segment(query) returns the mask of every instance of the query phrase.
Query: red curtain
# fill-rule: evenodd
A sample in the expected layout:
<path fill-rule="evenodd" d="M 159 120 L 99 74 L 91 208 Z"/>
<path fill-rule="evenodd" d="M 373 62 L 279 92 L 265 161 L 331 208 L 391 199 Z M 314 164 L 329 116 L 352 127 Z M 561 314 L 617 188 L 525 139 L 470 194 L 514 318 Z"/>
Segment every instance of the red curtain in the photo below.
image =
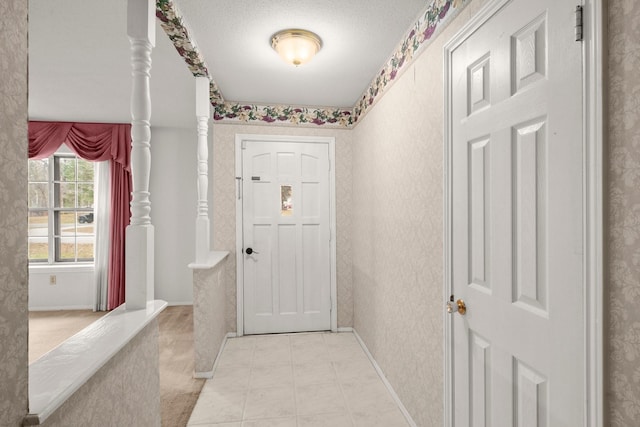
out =
<path fill-rule="evenodd" d="M 111 191 L 110 246 L 108 280 L 108 310 L 113 309 L 125 302 L 125 230 L 130 220 L 130 206 L 132 187 L 132 181 L 130 167 L 131 137 L 131 124 L 109 124 L 30 121 L 28 133 L 29 141 L 29 158 L 38 159 L 49 157 L 64 143 L 83 159 L 91 161 L 110 161 Z"/>

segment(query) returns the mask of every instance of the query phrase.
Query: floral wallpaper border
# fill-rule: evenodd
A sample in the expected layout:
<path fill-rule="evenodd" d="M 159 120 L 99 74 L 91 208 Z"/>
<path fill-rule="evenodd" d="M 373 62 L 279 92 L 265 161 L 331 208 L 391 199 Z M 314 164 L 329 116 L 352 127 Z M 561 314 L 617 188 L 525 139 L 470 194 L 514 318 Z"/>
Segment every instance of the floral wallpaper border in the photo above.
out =
<path fill-rule="evenodd" d="M 211 82 L 210 85 L 210 96 L 212 104 L 224 101 L 222 94 L 217 85 L 210 77 L 207 65 L 194 40 L 191 36 L 184 19 L 182 15 L 175 4 L 172 0 L 156 0 L 156 16 L 159 20 L 160 24 L 167 35 L 174 45 L 179 55 L 183 58 L 194 77 L 209 77 Z"/>
<path fill-rule="evenodd" d="M 451 20 L 470 0 L 434 0 L 427 8 L 405 37 L 389 60 L 370 84 L 354 107 L 353 112 L 356 121 L 364 115 L 367 111 L 382 94 L 385 89 L 395 80 L 402 69 L 411 62 L 418 51 L 427 45 L 434 35 L 443 29 L 445 21 Z"/>
<path fill-rule="evenodd" d="M 156 14 L 165 32 L 195 77 L 208 77 L 210 81 L 210 97 L 214 112 L 213 119 L 217 121 L 231 121 L 247 123 L 309 125 L 345 127 L 352 127 L 371 107 L 389 85 L 396 79 L 403 68 L 410 63 L 416 54 L 443 26 L 444 22 L 449 20 L 461 10 L 469 0 L 433 0 L 399 45 L 394 53 L 370 84 L 354 107 L 350 109 L 329 107 L 269 106 L 246 104 L 225 101 L 220 89 L 210 75 L 205 61 L 188 29 L 183 17 L 173 0 L 156 0 Z"/>
<path fill-rule="evenodd" d="M 345 127 L 351 126 L 354 122 L 351 109 L 310 107 L 281 106 L 263 106 L 224 102 L 224 103 L 213 104 L 214 110 L 213 119 L 218 121 L 223 120 L 234 120 L 244 122 L 259 122 L 262 124 L 268 124 L 273 123 L 301 125 L 301 124 L 330 125 Z"/>

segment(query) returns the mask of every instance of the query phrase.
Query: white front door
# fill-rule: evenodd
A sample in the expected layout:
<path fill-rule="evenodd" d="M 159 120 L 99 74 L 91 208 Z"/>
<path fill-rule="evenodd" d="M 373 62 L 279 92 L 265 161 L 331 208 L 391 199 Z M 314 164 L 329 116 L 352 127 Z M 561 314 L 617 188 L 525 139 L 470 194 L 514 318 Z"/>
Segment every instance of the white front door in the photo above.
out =
<path fill-rule="evenodd" d="M 584 215 L 582 93 L 582 45 L 575 41 L 574 3 L 555 0 L 513 0 L 485 14 L 478 28 L 464 32 L 447 47 L 450 106 L 448 132 L 450 204 L 449 282 L 455 309 L 460 298 L 468 311 L 451 315 L 453 425 L 460 427 L 478 426 L 493 427 L 522 426 L 575 427 L 585 425 L 585 387 L 584 260 L 583 219 Z"/>
<path fill-rule="evenodd" d="M 330 330 L 331 326 L 331 304 L 329 154 L 329 145 L 324 143 L 259 141 L 242 141 L 242 180 L 244 311 L 244 334 L 251 334 Z"/>

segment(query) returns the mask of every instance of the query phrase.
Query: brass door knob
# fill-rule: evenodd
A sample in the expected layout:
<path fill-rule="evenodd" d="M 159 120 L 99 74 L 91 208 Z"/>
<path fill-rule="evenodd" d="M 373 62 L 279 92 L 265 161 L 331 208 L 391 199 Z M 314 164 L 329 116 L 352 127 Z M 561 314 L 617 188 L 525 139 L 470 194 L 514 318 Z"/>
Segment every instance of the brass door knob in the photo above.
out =
<path fill-rule="evenodd" d="M 466 311 L 466 307 L 465 302 L 461 299 L 456 300 L 458 301 L 454 301 L 455 299 L 453 295 L 452 295 L 446 305 L 447 312 L 451 314 L 457 312 L 461 315 L 465 315 Z"/>

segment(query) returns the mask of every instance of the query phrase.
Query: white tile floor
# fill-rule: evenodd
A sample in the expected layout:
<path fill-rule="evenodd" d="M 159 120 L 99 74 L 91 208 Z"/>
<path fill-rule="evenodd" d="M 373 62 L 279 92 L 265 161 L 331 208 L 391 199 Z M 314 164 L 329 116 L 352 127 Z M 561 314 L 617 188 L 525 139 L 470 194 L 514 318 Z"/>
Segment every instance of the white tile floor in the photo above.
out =
<path fill-rule="evenodd" d="M 212 379 L 206 382 L 187 426 L 214 427 L 339 427 L 348 426 L 385 427 L 408 426 L 406 420 L 352 333 L 315 333 L 309 334 L 254 336 L 229 339 L 221 356 Z"/>

